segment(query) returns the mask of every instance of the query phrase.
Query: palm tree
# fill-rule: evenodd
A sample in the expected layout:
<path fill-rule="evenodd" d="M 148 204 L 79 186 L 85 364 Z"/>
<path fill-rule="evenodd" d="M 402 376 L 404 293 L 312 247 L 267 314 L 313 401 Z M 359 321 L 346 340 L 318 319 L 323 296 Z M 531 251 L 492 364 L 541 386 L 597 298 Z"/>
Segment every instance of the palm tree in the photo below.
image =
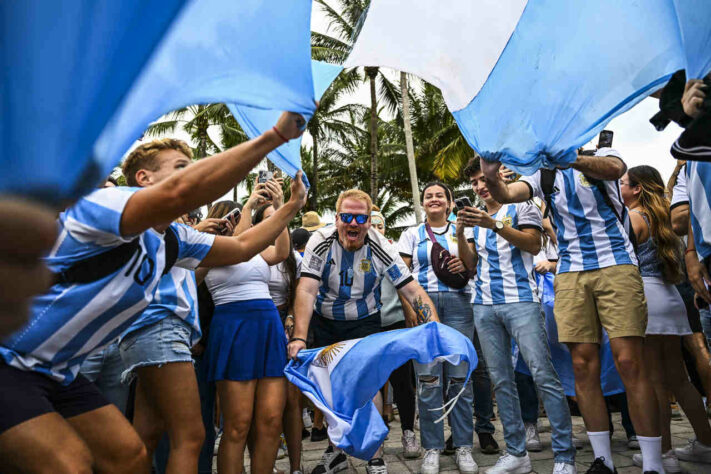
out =
<path fill-rule="evenodd" d="M 337 63 L 343 63 L 351 50 L 353 42 L 357 36 L 371 0 L 334 0 L 338 3 L 339 9 L 334 8 L 325 0 L 315 0 L 321 7 L 329 21 L 329 28 L 333 29 L 337 37 L 319 33 L 312 33 L 312 54 L 314 58 Z M 375 200 L 379 194 L 378 134 L 378 98 L 389 113 L 394 114 L 398 109 L 400 99 L 398 87 L 384 75 L 379 67 L 369 66 L 364 68 L 364 76 L 369 82 L 371 104 L 370 105 L 370 120 L 369 125 L 371 141 L 369 145 L 370 165 L 370 195 Z"/>
<path fill-rule="evenodd" d="M 415 218 L 417 224 L 421 224 L 423 220 L 423 215 L 420 201 L 419 188 L 414 150 L 414 146 L 411 123 L 410 102 L 407 74 L 404 72 L 400 72 L 400 84 L 402 107 L 402 116 L 407 155 L 408 167 L 413 198 Z"/>

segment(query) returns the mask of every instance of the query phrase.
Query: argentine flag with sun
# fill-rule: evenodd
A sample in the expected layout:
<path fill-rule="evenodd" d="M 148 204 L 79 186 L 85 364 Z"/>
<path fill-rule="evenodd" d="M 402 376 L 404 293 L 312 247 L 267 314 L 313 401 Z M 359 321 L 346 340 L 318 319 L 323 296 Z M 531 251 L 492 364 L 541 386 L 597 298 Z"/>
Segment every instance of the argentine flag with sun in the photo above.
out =
<path fill-rule="evenodd" d="M 298 359 L 289 363 L 285 370 L 286 377 L 301 390 L 324 414 L 328 422 L 329 437 L 334 444 L 349 454 L 362 459 L 370 459 L 386 437 L 388 430 L 372 400 L 380 388 L 384 386 L 393 371 L 411 359 L 424 364 L 446 361 L 456 365 L 460 363 L 468 364 L 467 381 L 477 364 L 477 356 L 471 341 L 456 330 L 439 323 L 432 322 L 414 328 L 390 331 L 372 335 L 365 338 L 345 341 L 323 348 L 299 351 Z M 442 418 L 446 415 L 448 409 L 457 399 L 449 401 L 442 409 Z"/>

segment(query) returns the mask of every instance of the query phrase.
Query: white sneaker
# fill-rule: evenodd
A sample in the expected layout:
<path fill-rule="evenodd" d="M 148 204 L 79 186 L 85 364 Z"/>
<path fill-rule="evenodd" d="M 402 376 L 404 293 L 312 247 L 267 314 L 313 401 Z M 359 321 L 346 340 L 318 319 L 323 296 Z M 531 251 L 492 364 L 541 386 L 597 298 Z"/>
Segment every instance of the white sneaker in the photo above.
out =
<path fill-rule="evenodd" d="M 678 459 L 672 449 L 666 453 L 662 453 L 662 464 L 664 469 L 666 473 L 678 473 L 682 472 Z M 635 466 L 642 467 L 643 465 L 643 461 L 642 454 L 638 453 L 633 455 L 633 463 Z"/>
<path fill-rule="evenodd" d="M 471 453 L 471 447 L 462 446 L 456 448 L 455 458 L 457 466 L 461 474 L 476 474 L 478 471 L 478 466 L 474 460 Z"/>
<path fill-rule="evenodd" d="M 420 474 L 439 474 L 440 458 L 440 451 L 436 449 L 429 449 L 425 451 L 423 461 L 420 467 Z"/>
<path fill-rule="evenodd" d="M 418 458 L 421 453 L 421 449 L 414 431 L 409 430 L 405 430 L 403 434 L 401 439 L 403 448 L 403 453 L 404 457 L 409 459 Z"/>
<path fill-rule="evenodd" d="M 302 417 L 304 428 L 309 429 L 313 426 L 313 425 L 308 409 L 304 408 L 302 412 Z"/>
<path fill-rule="evenodd" d="M 690 439 L 686 447 L 676 448 L 673 450 L 677 458 L 680 460 L 699 463 L 711 463 L 711 447 L 702 444 L 695 439 Z"/>
<path fill-rule="evenodd" d="M 500 457 L 495 466 L 487 470 L 486 474 L 527 474 L 532 472 L 532 466 L 528 454 L 521 457 L 514 456 L 506 452 L 504 455 Z"/>
<path fill-rule="evenodd" d="M 554 464 L 554 468 L 553 469 L 552 474 L 577 474 L 577 470 L 575 465 L 559 462 Z"/>
<path fill-rule="evenodd" d="M 528 451 L 534 452 L 538 452 L 542 451 L 542 446 L 536 424 L 530 423 L 525 423 L 525 433 L 526 439 L 525 444 Z"/>

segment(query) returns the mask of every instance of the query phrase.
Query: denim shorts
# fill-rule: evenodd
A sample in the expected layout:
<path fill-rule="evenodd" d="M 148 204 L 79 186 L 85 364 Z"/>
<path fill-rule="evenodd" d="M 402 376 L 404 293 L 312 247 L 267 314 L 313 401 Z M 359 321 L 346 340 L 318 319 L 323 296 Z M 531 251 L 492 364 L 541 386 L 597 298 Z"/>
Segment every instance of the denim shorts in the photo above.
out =
<path fill-rule="evenodd" d="M 141 328 L 126 335 L 119 344 L 120 355 L 125 367 L 121 377 L 123 383 L 130 383 L 134 376 L 133 372 L 136 368 L 148 366 L 161 366 L 167 363 L 184 362 L 192 362 L 191 345 L 190 346 L 192 328 L 178 317 L 171 315 L 155 323 Z"/>

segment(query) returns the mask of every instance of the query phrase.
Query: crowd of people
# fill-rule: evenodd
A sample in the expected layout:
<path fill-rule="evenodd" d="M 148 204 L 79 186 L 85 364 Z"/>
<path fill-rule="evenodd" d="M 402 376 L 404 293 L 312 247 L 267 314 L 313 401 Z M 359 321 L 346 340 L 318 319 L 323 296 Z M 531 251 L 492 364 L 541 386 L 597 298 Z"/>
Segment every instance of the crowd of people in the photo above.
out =
<path fill-rule="evenodd" d="M 302 439 L 326 440 L 328 420 L 284 376 L 285 365 L 302 350 L 434 322 L 450 326 L 472 342 L 480 361 L 470 381 L 465 364 L 408 362 L 393 372 L 373 401 L 387 420 L 386 404 L 397 406 L 402 427 L 402 456 L 421 459 L 419 469 L 424 474 L 439 473 L 441 454 L 452 453 L 460 473 L 475 474 L 479 469 L 472 454 L 475 431 L 481 452 L 501 455 L 488 474 L 533 472 L 529 452 L 543 449 L 536 426 L 540 401 L 550 424 L 555 474 L 576 473 L 576 449 L 585 441 L 572 434 L 571 405 L 581 413 L 595 458 L 587 473 L 614 474 L 608 402 L 601 387 L 601 346 L 606 339 L 626 394 L 622 409 L 630 446 L 641 449 L 633 461 L 646 473 L 680 472 L 679 460 L 711 464 L 711 430 L 705 405 L 711 398 L 711 360 L 703 328 L 710 328 L 711 164 L 701 161 L 681 162 L 668 184 L 650 165 L 627 168 L 618 151 L 601 145 L 594 153 L 580 152 L 572 166 L 519 177 L 498 163 L 473 157 L 462 172 L 475 197 L 473 204 L 439 181 L 422 187 L 423 223 L 408 228 L 395 242 L 384 235 L 389 224 L 366 192 L 354 188 L 341 193 L 334 205 L 335 223 L 327 226 L 315 212 L 304 213 L 299 227 L 295 218 L 305 204 L 306 190 L 300 172 L 291 182 L 287 201 L 281 176 L 257 180 L 245 204 L 217 200 L 237 184 L 273 149 L 302 133 L 303 117 L 285 112 L 273 129 L 256 139 L 194 163 L 189 145 L 177 139 L 160 139 L 136 147 L 121 165 L 128 187 L 111 180 L 61 213 L 46 263 L 51 271 L 51 286 L 32 300 L 27 324 L 0 324 L 0 472 L 122 472 L 211 473 L 216 451 L 218 473 L 243 473 L 247 451 L 251 473 L 272 473 L 280 449 L 288 453 L 291 474 L 302 474 Z M 567 396 L 552 357 L 542 300 L 544 275 L 554 274 L 556 339 L 567 346 L 575 378 L 575 399 Z M 690 80 L 680 101 L 689 124 L 702 115 L 706 93 L 702 83 Z M 685 446 L 673 448 L 670 427 L 672 402 L 683 409 L 696 437 Z M 348 455 L 331 442 L 312 474 L 330 474 L 348 469 Z M 388 473 L 382 446 L 365 465 L 369 474 Z M 493 437 L 494 399 L 503 425 L 504 450 Z M 448 399 L 453 405 L 447 417 L 451 435 L 447 440 L 440 410 Z M 690 157 L 704 148 L 680 139 L 677 146 Z M 531 375 L 516 370 L 512 346 Z M 45 244 L 28 236 L 28 255 Z M 213 201 L 204 220 L 193 210 Z M 32 265 L 27 271 L 41 284 L 45 277 Z"/>

